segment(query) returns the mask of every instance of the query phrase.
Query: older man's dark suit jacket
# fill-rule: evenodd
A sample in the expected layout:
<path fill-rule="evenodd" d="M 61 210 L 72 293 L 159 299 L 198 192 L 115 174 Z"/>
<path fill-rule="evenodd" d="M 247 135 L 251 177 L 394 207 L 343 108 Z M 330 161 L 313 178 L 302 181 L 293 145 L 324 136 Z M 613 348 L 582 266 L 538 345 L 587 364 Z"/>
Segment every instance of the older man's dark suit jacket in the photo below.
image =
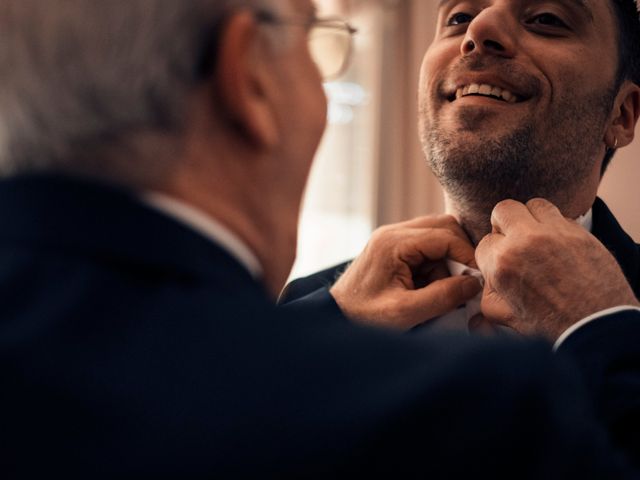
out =
<path fill-rule="evenodd" d="M 594 419 L 576 366 L 551 355 L 547 344 L 442 336 L 417 338 L 358 327 L 341 318 L 335 304 L 319 316 L 303 304 L 289 309 L 275 308 L 261 286 L 227 253 L 190 229 L 143 204 L 126 191 L 96 183 L 44 176 L 0 181 L 0 469 L 3 478 L 79 477 L 84 478 L 206 477 L 215 478 L 365 478 L 385 475 L 395 478 L 617 478 L 631 474 Z M 602 332 L 603 342 L 640 335 L 638 316 L 623 314 L 609 319 L 619 330 Z M 623 366 L 585 354 L 581 359 L 628 373 L 637 367 L 628 347 L 619 351 Z M 597 389 L 608 375 L 598 371 L 590 379 Z M 613 405 L 611 413 L 626 411 L 629 405 Z M 626 384 L 614 397 L 624 403 Z"/>

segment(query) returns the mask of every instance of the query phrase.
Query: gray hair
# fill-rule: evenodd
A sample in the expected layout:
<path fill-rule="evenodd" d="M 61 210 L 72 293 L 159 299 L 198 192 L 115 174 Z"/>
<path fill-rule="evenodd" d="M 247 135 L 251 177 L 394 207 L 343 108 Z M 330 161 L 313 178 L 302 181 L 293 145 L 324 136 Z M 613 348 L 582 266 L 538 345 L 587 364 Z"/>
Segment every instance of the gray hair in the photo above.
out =
<path fill-rule="evenodd" d="M 216 28 L 231 9 L 246 7 L 268 9 L 280 14 L 289 0 L 0 0 L 0 176 L 27 172 L 58 171 L 109 178 L 132 185 L 147 185 L 171 171 L 174 159 L 164 141 L 176 142 L 184 126 L 188 94 L 202 79 L 202 67 L 204 50 L 208 39 L 214 50 Z"/>

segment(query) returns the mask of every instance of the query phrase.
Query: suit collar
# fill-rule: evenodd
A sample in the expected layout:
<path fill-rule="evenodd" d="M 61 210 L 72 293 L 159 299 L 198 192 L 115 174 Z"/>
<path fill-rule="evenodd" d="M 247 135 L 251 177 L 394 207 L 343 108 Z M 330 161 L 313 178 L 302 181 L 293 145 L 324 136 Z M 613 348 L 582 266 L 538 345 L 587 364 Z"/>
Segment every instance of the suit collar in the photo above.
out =
<path fill-rule="evenodd" d="M 150 191 L 142 194 L 139 198 L 149 206 L 158 210 L 164 214 L 188 226 L 224 249 L 248 270 L 254 278 L 258 279 L 262 277 L 262 267 L 257 257 L 248 245 L 238 236 L 224 225 L 201 210 L 192 205 L 188 204 L 177 198 L 158 192 Z"/>
<path fill-rule="evenodd" d="M 52 175 L 29 175 L 0 181 L 0 243 L 61 250 L 110 262 L 120 262 L 147 267 L 164 274 L 176 274 L 193 278 L 216 279 L 230 285 L 236 280 L 243 283 L 252 283 L 264 292 L 263 287 L 252 279 L 250 273 L 225 251 L 197 232 L 141 202 L 134 193 L 123 188 L 97 181 Z"/>
<path fill-rule="evenodd" d="M 614 256 L 620 265 L 634 291 L 636 296 L 640 296 L 640 288 L 638 272 L 640 268 L 640 255 L 638 247 L 631 237 L 624 231 L 606 205 L 601 199 L 597 198 L 593 206 L 593 225 L 592 232 L 607 248 Z"/>

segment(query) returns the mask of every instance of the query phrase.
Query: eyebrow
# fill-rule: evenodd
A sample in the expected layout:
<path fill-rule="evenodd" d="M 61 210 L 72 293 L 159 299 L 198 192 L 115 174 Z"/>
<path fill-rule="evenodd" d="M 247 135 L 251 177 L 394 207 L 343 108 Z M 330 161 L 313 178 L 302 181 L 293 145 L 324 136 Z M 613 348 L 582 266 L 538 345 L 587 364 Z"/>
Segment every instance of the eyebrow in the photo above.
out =
<path fill-rule="evenodd" d="M 582 10 L 585 15 L 592 21 L 594 20 L 594 15 L 592 10 L 587 0 L 555 0 L 561 3 L 569 3 L 574 5 L 581 10 Z M 446 5 L 456 0 L 439 0 L 438 5 L 438 9 L 442 8 Z"/>
<path fill-rule="evenodd" d="M 573 3 L 587 15 L 591 21 L 594 21 L 594 15 L 592 10 L 587 0 L 563 0 L 566 2 Z"/>

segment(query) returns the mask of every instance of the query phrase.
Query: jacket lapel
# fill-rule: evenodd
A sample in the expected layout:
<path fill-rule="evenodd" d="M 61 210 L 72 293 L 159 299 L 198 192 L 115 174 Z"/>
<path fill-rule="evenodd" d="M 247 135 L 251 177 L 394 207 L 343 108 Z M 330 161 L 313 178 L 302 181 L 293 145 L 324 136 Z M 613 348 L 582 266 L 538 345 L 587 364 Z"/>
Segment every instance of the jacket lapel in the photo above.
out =
<path fill-rule="evenodd" d="M 620 265 L 634 291 L 636 297 L 640 297 L 640 277 L 639 273 L 640 265 L 640 256 L 639 247 L 627 233 L 622 228 L 606 205 L 601 199 L 597 198 L 593 206 L 593 225 L 592 232 L 607 248 L 614 256 Z"/>

